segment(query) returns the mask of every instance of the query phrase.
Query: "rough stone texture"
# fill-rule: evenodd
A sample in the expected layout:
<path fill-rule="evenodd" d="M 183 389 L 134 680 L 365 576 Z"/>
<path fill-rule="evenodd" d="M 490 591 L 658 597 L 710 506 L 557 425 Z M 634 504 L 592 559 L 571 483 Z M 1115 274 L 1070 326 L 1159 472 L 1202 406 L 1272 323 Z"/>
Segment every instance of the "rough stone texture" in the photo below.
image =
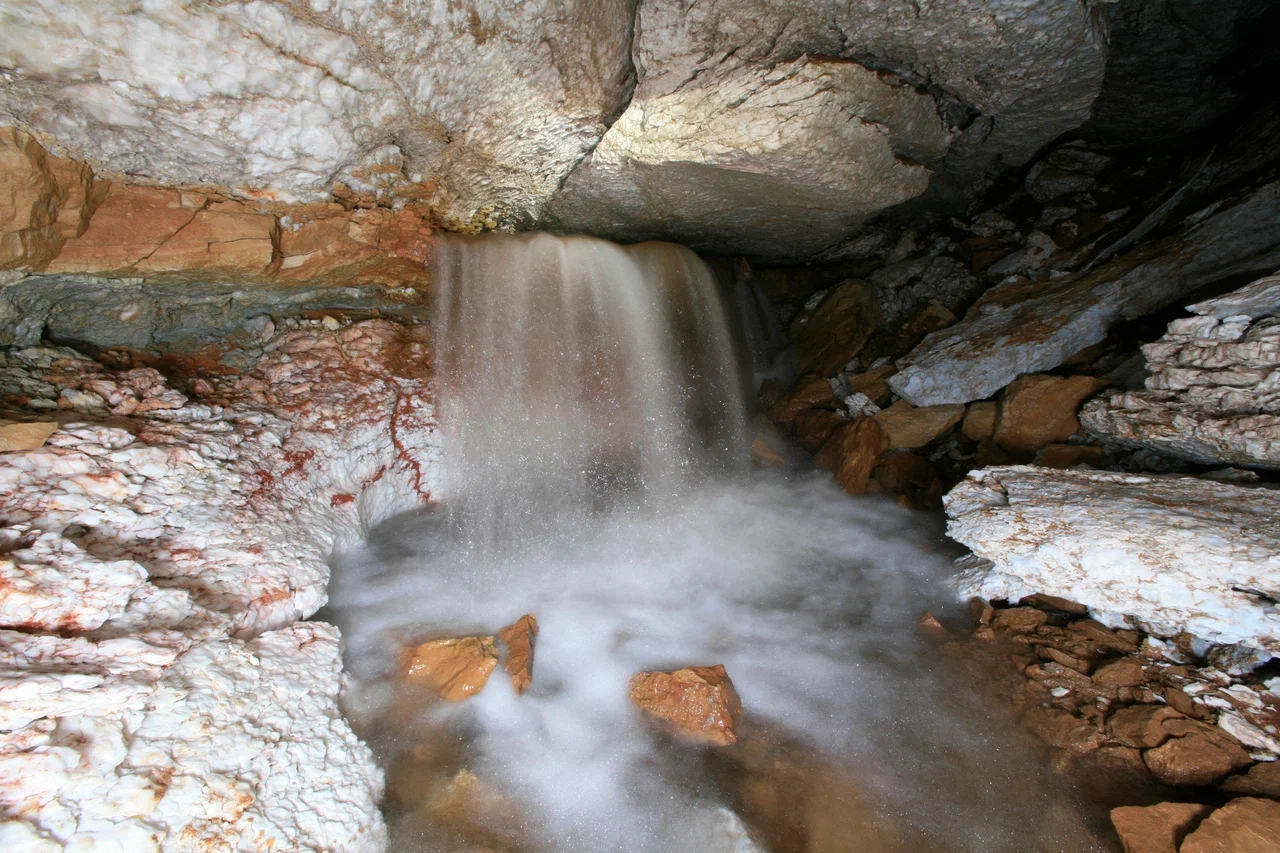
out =
<path fill-rule="evenodd" d="M 1003 391 L 993 439 L 1007 450 L 1029 452 L 1037 450 L 1053 442 L 1068 439 L 1080 430 L 1077 414 L 1082 402 L 1106 386 L 1106 381 L 1086 376 L 1061 377 L 1034 374 L 1019 377 Z"/>
<path fill-rule="evenodd" d="M 674 726 L 676 730 L 689 737 L 721 746 L 733 744 L 738 740 L 736 728 L 742 713 L 741 704 L 731 681 L 722 665 L 689 667 L 672 672 L 644 672 L 632 677 L 630 684 L 630 698 L 643 711 Z"/>
<path fill-rule="evenodd" d="M 532 684 L 535 644 L 538 631 L 537 619 L 531 614 L 526 614 L 514 623 L 501 629 L 497 636 L 505 648 L 503 667 L 511 679 L 514 690 L 518 694 L 524 693 Z M 782 462 L 780 455 L 777 461 Z"/>
<path fill-rule="evenodd" d="M 1134 806 L 1111 809 L 1111 819 L 1124 847 L 1124 853 L 1178 853 L 1179 846 L 1190 830 L 1211 810 L 1210 806 L 1194 803 L 1168 802 L 1146 807 Z"/>
<path fill-rule="evenodd" d="M 1221 207 L 1173 236 L 1150 243 L 1090 273 L 1043 283 L 1014 280 L 987 291 L 958 324 L 929 335 L 917 348 L 898 362 L 899 372 L 888 381 L 895 392 L 917 406 L 967 402 L 989 397 L 1022 373 L 1053 369 L 1081 350 L 1104 339 L 1109 328 L 1122 320 L 1136 318 L 1169 304 L 1197 288 L 1239 275 L 1268 273 L 1280 266 L 1280 183 L 1271 183 Z"/>
<path fill-rule="evenodd" d="M 880 459 L 890 447 L 888 435 L 874 418 L 860 417 L 840 427 L 829 438 L 815 458 L 815 463 L 819 468 L 833 472 L 837 483 L 849 494 L 861 494 L 865 492 L 871 475 Z"/>
<path fill-rule="evenodd" d="M 433 640 L 405 650 L 400 667 L 402 681 L 412 685 L 421 684 L 430 688 L 446 701 L 462 701 L 481 691 L 498 664 L 498 649 L 494 636 L 474 636 Z"/>
<path fill-rule="evenodd" d="M 22 267 L 41 267 L 57 255 L 66 238 L 78 236 L 83 231 L 99 197 L 95 191 L 92 172 L 81 163 L 49 156 L 33 137 L 16 129 L 0 127 L 0 270 Z"/>
<path fill-rule="evenodd" d="M 905 401 L 900 401 L 874 415 L 875 419 L 887 434 L 891 448 L 917 448 L 925 446 L 961 421 L 965 413 L 965 405 L 951 405 L 916 407 Z"/>
<path fill-rule="evenodd" d="M 1264 853 L 1280 849 L 1280 802 L 1256 798 L 1237 798 L 1212 813 L 1186 838 L 1179 853 Z"/>
<path fill-rule="evenodd" d="M 199 4 L 162 0 L 143 9 L 125 5 L 87 5 L 61 0 L 20 0 L 0 12 L 0 65 L 15 70 L 0 87 L 0 114 L 49 136 L 68 151 L 113 175 L 129 173 L 170 185 L 207 184 L 292 202 L 326 199 L 331 191 L 366 198 L 427 199 L 453 227 L 470 228 L 532 220 L 572 167 L 599 141 L 605 119 L 622 106 L 629 86 L 632 3 L 622 0 L 577 4 L 556 0 L 478 5 L 413 2 L 390 4 L 366 1 Z"/>
<path fill-rule="evenodd" d="M 949 534 L 988 562 L 961 575 L 961 595 L 1012 600 L 1034 593 L 1057 595 L 1085 605 L 1109 618 L 1128 615 L 1160 637 L 1183 631 L 1217 644 L 1241 643 L 1280 654 L 1280 617 L 1271 603 L 1280 591 L 1280 493 L 1198 479 L 1014 466 L 974 471 L 945 497 Z"/>
<path fill-rule="evenodd" d="M 744 65 L 701 76 L 689 85 L 666 92 L 642 83 L 632 104 L 606 134 L 589 159 L 572 174 L 552 207 L 562 225 L 571 230 L 588 230 L 617 239 L 680 239 L 696 249 L 798 258 L 813 256 L 842 240 L 875 213 L 921 194 L 928 187 L 930 171 L 920 162 L 937 162 L 950 140 L 932 97 L 853 62 L 804 57 L 792 63 Z"/>
<path fill-rule="evenodd" d="M 1269 276 L 1226 296 L 1189 306 L 1195 316 L 1172 321 L 1164 338 L 1143 348 L 1150 374 L 1144 390 L 1114 394 L 1089 403 L 1080 418 L 1093 435 L 1125 445 L 1150 448 L 1199 462 L 1280 469 L 1280 276 Z"/>
<path fill-rule="evenodd" d="M 429 380 L 430 351 L 424 330 L 371 320 L 331 331 L 317 323 L 276 335 L 256 367 L 241 375 L 193 382 L 194 401 L 150 368 L 108 369 L 67 349 L 33 347 L 6 351 L 0 373 L 6 403 L 55 416 L 61 426 L 44 447 L 0 457 L 0 523 L 4 524 L 0 616 L 0 835 L 8 849 L 255 850 L 381 850 L 386 838 L 376 806 L 383 782 L 368 750 L 357 741 L 336 708 L 341 663 L 338 632 L 325 624 L 296 622 L 324 605 L 330 551 L 355 541 L 366 525 L 427 500 L 436 483 L 438 450 Z"/>
<path fill-rule="evenodd" d="M 27 421 L 19 422 L 0 419 L 0 452 L 38 449 L 55 432 L 58 426 L 56 422 L 38 421 Z"/>
<path fill-rule="evenodd" d="M 850 280 L 839 285 L 828 294 L 811 313 L 798 318 L 791 328 L 797 373 L 830 376 L 843 368 L 863 346 L 871 333 L 881 320 L 874 289 L 859 280 Z"/>

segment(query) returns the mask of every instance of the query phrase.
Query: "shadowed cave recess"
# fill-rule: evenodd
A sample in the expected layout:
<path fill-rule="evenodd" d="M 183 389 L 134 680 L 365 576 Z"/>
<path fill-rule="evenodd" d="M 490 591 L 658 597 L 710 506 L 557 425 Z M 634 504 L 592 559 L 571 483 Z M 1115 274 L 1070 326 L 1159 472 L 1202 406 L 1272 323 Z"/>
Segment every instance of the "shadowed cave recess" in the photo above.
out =
<path fill-rule="evenodd" d="M 87 3 L 83 0 L 0 1 L 0 851 L 431 853 L 1050 853 L 1259 853 L 1280 850 L 1280 102 L 1280 7 L 1267 0 L 466 0 Z"/>

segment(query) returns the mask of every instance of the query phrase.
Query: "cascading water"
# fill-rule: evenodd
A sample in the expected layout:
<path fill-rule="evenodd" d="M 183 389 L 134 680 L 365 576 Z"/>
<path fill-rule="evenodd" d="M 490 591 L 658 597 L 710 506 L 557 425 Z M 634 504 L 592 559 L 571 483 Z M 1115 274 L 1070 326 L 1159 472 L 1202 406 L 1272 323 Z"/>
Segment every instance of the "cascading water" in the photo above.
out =
<path fill-rule="evenodd" d="M 747 428 L 729 329 L 711 273 L 688 249 L 656 244 L 624 248 L 593 239 L 540 236 L 450 239 L 441 246 L 437 332 L 447 487 L 442 510 L 403 516 L 372 532 L 368 545 L 336 561 L 329 613 L 347 637 L 348 713 L 387 765 L 392 851 L 631 852 L 1075 851 L 1103 849 L 1069 790 L 1022 754 L 1021 736 L 952 678 L 914 627 L 917 614 L 947 597 L 936 581 L 951 570 L 944 539 L 933 524 L 878 498 L 850 499 L 820 475 L 745 471 Z M 462 703 L 428 703 L 395 687 L 398 652 L 410 638 L 487 634 L 531 611 L 540 622 L 532 689 L 517 698 L 500 670 L 481 693 Z M 746 738 L 733 748 L 706 748 L 668 738 L 646 722 L 628 700 L 628 678 L 639 670 L 724 663 L 747 709 Z"/>
<path fill-rule="evenodd" d="M 744 408 L 728 324 L 709 269 L 693 252 L 680 246 L 653 243 L 624 247 L 592 238 L 536 236 L 444 240 L 439 253 L 437 328 L 440 342 L 441 426 L 447 443 L 446 502 L 472 539 L 495 544 L 549 529 L 546 523 L 617 498 L 636 505 L 655 499 L 667 500 L 713 474 L 742 469 L 747 450 Z"/>

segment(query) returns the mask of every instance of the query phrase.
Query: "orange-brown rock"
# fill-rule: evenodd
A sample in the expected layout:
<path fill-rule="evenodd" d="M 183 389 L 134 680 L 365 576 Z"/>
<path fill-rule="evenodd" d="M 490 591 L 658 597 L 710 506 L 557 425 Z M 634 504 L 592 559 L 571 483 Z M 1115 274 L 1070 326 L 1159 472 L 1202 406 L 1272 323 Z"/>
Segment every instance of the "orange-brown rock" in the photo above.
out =
<path fill-rule="evenodd" d="M 1188 835 L 1179 849 L 1179 853 L 1274 853 L 1280 849 L 1280 802 L 1266 799 L 1244 797 L 1232 800 L 1206 817 L 1193 832 Z"/>
<path fill-rule="evenodd" d="M 1212 785 L 1251 763 L 1248 755 L 1234 739 L 1221 730 L 1198 721 L 1180 717 L 1164 720 L 1164 728 L 1175 736 L 1158 747 L 1144 752 L 1144 760 L 1155 778 L 1169 785 Z"/>
<path fill-rule="evenodd" d="M 32 136 L 14 128 L 0 128 L 0 269 L 25 268 L 40 269 L 57 255 L 66 238 L 75 236 L 82 231 L 98 195 L 95 191 L 92 172 L 83 164 L 50 156 Z"/>
<path fill-rule="evenodd" d="M 1103 447 L 1095 445 L 1078 445 L 1055 443 L 1041 448 L 1036 454 L 1033 460 L 1033 464 L 1056 469 L 1070 469 L 1082 464 L 1096 468 L 1103 467 L 1107 453 Z"/>
<path fill-rule="evenodd" d="M 836 286 L 810 315 L 800 318 L 790 331 L 794 344 L 797 372 L 829 376 L 842 369 L 861 349 L 881 319 L 875 288 L 859 280 L 853 279 Z"/>
<path fill-rule="evenodd" d="M 498 663 L 498 649 L 494 638 L 489 635 L 433 640 L 405 650 L 402 655 L 400 668 L 402 680 L 409 685 L 422 685 L 434 689 L 445 701 L 461 701 L 482 690 Z"/>
<path fill-rule="evenodd" d="M 888 364 L 849 377 L 849 385 L 852 393 L 859 393 L 863 394 L 879 407 L 887 406 L 893 393 L 886 381 L 898 371 L 895 366 Z"/>
<path fill-rule="evenodd" d="M 637 706 L 648 714 L 674 725 L 677 730 L 694 739 L 720 745 L 734 744 L 738 738 L 736 730 L 742 711 L 741 704 L 732 683 L 723 666 L 718 664 L 710 667 L 690 667 L 671 672 L 644 672 L 632 677 L 630 684 L 630 697 Z"/>
<path fill-rule="evenodd" d="M 934 614 L 929 611 L 925 611 L 917 620 L 917 625 L 922 629 L 932 634 L 940 636 L 951 634 L 948 630 Z"/>
<path fill-rule="evenodd" d="M 771 447 L 763 438 L 755 438 L 750 449 L 753 467 L 762 468 L 779 466 L 785 464 L 786 460 L 784 455 Z"/>
<path fill-rule="evenodd" d="M 534 660 L 534 648 L 539 627 L 536 618 L 531 614 L 526 614 L 514 623 L 503 628 L 498 633 L 498 638 L 505 647 L 506 652 L 503 667 L 511 679 L 515 692 L 520 695 L 531 686 Z"/>
<path fill-rule="evenodd" d="M 1164 705 L 1137 705 L 1120 708 L 1108 720 L 1108 729 L 1114 739 L 1126 746 L 1142 749 L 1151 749 L 1159 746 L 1169 739 L 1170 735 L 1163 725 L 1164 720 L 1182 715 L 1176 711 Z"/>
<path fill-rule="evenodd" d="M 873 416 L 888 435 L 891 449 L 904 448 L 913 449 L 925 446 L 954 426 L 963 418 L 966 407 L 962 404 L 951 404 L 923 407 L 914 407 L 903 399 Z"/>
<path fill-rule="evenodd" d="M 1122 807 L 1111 810 L 1111 820 L 1121 840 L 1125 853 L 1176 853 L 1184 838 L 1200 821 L 1211 810 L 1210 806 L 1194 803 L 1167 802 L 1147 807 Z"/>
<path fill-rule="evenodd" d="M 1232 794 L 1269 797 L 1273 799 L 1280 799 L 1280 762 L 1260 762 L 1250 767 L 1247 773 L 1230 777 L 1221 784 L 1221 789 Z"/>
<path fill-rule="evenodd" d="M 769 419 L 780 424 L 790 424 L 801 411 L 812 408 L 836 409 L 836 404 L 830 383 L 820 375 L 801 376 L 792 392 L 784 395 L 768 408 Z"/>
<path fill-rule="evenodd" d="M 874 418 L 861 416 L 837 429 L 815 457 L 815 463 L 820 469 L 834 472 L 836 481 L 849 495 L 866 493 L 870 477 L 882 455 L 889 449 L 889 438 Z"/>
<path fill-rule="evenodd" d="M 993 626 L 997 629 L 1020 634 L 1029 634 L 1045 624 L 1048 618 L 1044 612 L 1031 607 L 1014 607 L 996 611 L 993 620 Z"/>
<path fill-rule="evenodd" d="M 878 463 L 873 473 L 874 479 L 888 492 L 901 496 L 905 504 L 910 508 L 923 509 L 940 506 L 944 488 L 937 470 L 929 461 L 905 449 L 887 453 Z"/>
<path fill-rule="evenodd" d="M 1002 395 L 994 436 L 996 442 L 1009 451 L 1031 453 L 1052 443 L 1063 441 L 1080 430 L 1077 414 L 1083 402 L 1106 386 L 1105 380 L 1087 376 L 1060 377 L 1046 374 L 1028 374 L 1020 377 L 1006 387 Z"/>
<path fill-rule="evenodd" d="M 792 433 L 797 443 L 811 452 L 819 451 L 836 429 L 845 424 L 849 423 L 849 419 L 833 410 L 825 409 L 806 409 L 798 412 L 792 423 Z"/>
<path fill-rule="evenodd" d="M 991 401 L 982 401 L 969 404 L 961 426 L 961 433 L 967 441 L 977 442 L 991 438 L 994 433 L 998 407 L 996 403 Z"/>
<path fill-rule="evenodd" d="M 390 282 L 410 281 L 424 276 L 424 265 L 431 257 L 434 245 L 430 227 L 420 215 L 410 210 L 395 212 L 383 209 L 348 211 L 335 204 L 323 216 L 280 231 L 281 262 L 277 276 L 284 280 L 309 280 L 321 278 L 331 281 Z"/>
<path fill-rule="evenodd" d="M 0 452 L 31 450 L 41 447 L 58 428 L 59 424 L 55 422 L 17 422 L 0 419 Z"/>
<path fill-rule="evenodd" d="M 1088 753 L 1099 748 L 1105 741 L 1105 737 L 1093 723 L 1062 710 L 1054 708 L 1032 707 L 1025 714 L 1022 720 L 1023 724 L 1045 743 L 1080 754 Z"/>
<path fill-rule="evenodd" d="M 201 271 L 255 275 L 263 273 L 272 262 L 275 250 L 276 221 L 274 216 L 255 213 L 238 202 L 218 201 L 195 213 L 191 220 L 149 255 L 135 264 L 135 270 L 144 273 Z"/>
<path fill-rule="evenodd" d="M 507 850 L 524 836 L 527 818 L 499 791 L 476 776 L 471 770 L 462 769 L 446 783 L 433 785 L 429 796 L 421 805 L 422 811 L 433 821 L 484 847 L 467 847 L 468 852 L 496 849 Z"/>
<path fill-rule="evenodd" d="M 1112 688 L 1131 687 L 1136 687 L 1146 683 L 1148 679 L 1141 661 L 1135 658 L 1127 657 L 1106 664 L 1100 667 L 1093 675 L 1094 682 L 1100 686 Z"/>
<path fill-rule="evenodd" d="M 106 196 L 91 217 L 87 228 L 79 237 L 67 241 L 58 255 L 47 268 L 48 272 L 71 273 L 111 273 L 128 271 L 136 264 L 149 256 L 190 222 L 207 201 L 206 196 L 167 189 L 111 184 Z"/>

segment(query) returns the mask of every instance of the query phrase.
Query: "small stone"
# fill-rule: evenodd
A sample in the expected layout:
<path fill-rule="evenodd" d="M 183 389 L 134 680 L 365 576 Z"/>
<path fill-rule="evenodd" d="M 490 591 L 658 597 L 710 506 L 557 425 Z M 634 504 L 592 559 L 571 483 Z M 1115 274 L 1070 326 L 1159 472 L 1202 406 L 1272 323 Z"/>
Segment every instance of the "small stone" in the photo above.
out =
<path fill-rule="evenodd" d="M 1266 799 L 1244 797 L 1235 799 L 1215 811 L 1202 821 L 1195 831 L 1187 836 L 1180 849 L 1180 853 L 1272 853 L 1280 849 L 1280 802 Z"/>
<path fill-rule="evenodd" d="M 946 628 L 930 611 L 925 611 L 917 620 L 917 625 L 921 628 L 931 633 L 941 635 L 950 633 Z"/>
<path fill-rule="evenodd" d="M 903 496 L 911 508 L 922 509 L 940 506 L 944 488 L 936 468 L 922 457 L 909 451 L 900 450 L 888 453 L 878 463 L 873 473 L 874 479 L 890 493 Z"/>
<path fill-rule="evenodd" d="M 534 647 L 539 628 L 536 618 L 531 614 L 526 614 L 514 623 L 503 628 L 498 633 L 498 638 L 506 648 L 506 655 L 502 666 L 511 679 L 513 687 L 518 696 L 531 687 L 534 658 Z"/>
<path fill-rule="evenodd" d="M 1082 464 L 1094 468 L 1102 468 L 1106 458 L 1106 452 L 1103 447 L 1095 445 L 1079 445 L 1055 443 L 1041 448 L 1034 457 L 1033 464 L 1056 469 L 1070 469 Z"/>
<path fill-rule="evenodd" d="M 1029 607 L 1014 607 L 996 611 L 993 626 L 997 629 L 1019 634 L 1029 634 L 1045 624 L 1048 618 L 1045 613 L 1037 609 Z"/>
<path fill-rule="evenodd" d="M 1095 725 L 1068 712 L 1054 708 L 1030 708 L 1023 718 L 1023 724 L 1045 743 L 1080 754 L 1088 753 L 1102 746 L 1106 739 Z"/>
<path fill-rule="evenodd" d="M 1179 846 L 1190 830 L 1211 810 L 1210 806 L 1200 804 L 1167 802 L 1147 807 L 1122 807 L 1111 810 L 1111 820 L 1121 840 L 1125 853 L 1177 853 Z"/>
<path fill-rule="evenodd" d="M 1019 603 L 1023 605 L 1048 610 L 1053 610 L 1077 616 L 1087 615 L 1088 611 L 1087 606 L 1060 597 L 1038 593 L 1022 598 Z"/>
<path fill-rule="evenodd" d="M 960 422 L 964 415 L 966 407 L 962 404 L 915 407 L 903 399 L 873 416 L 888 435 L 891 449 L 902 448 L 914 449 L 925 446 Z"/>
<path fill-rule="evenodd" d="M 1168 705 L 1181 713 L 1188 716 L 1194 716 L 1196 709 L 1195 703 L 1185 692 L 1175 687 L 1167 687 L 1162 691 L 1162 695 Z"/>
<path fill-rule="evenodd" d="M 1108 726 L 1112 737 L 1126 746 L 1142 749 L 1150 749 L 1159 746 L 1167 741 L 1170 735 L 1162 724 L 1165 719 L 1181 715 L 1172 709 L 1161 705 L 1127 706 L 1118 710 L 1108 719 Z"/>
<path fill-rule="evenodd" d="M 324 315 L 321 321 L 322 326 L 326 329 L 332 331 L 337 331 L 341 326 L 340 320 L 330 315 Z"/>
<path fill-rule="evenodd" d="M 995 611 L 993 607 L 984 599 L 978 597 L 974 597 L 969 600 L 969 608 L 971 619 L 975 625 L 990 625 L 994 617 Z"/>
<path fill-rule="evenodd" d="M 887 382 L 888 378 L 896 373 L 896 369 L 893 365 L 887 364 L 849 377 L 849 385 L 851 393 L 864 395 L 874 403 L 882 408 L 890 402 L 892 393 Z"/>
<path fill-rule="evenodd" d="M 640 709 L 653 716 L 673 724 L 677 730 L 694 739 L 720 745 L 729 745 L 738 741 L 736 730 L 742 711 L 741 704 L 731 681 L 722 664 L 708 667 L 690 667 L 671 672 L 652 671 L 639 673 L 630 681 L 630 698 Z"/>
<path fill-rule="evenodd" d="M 809 375 L 799 379 L 794 389 L 789 393 L 785 393 L 768 408 L 768 417 L 777 424 L 790 424 L 802 410 L 814 408 L 836 409 L 836 402 L 831 385 L 822 375 Z"/>
<path fill-rule="evenodd" d="M 834 472 L 837 483 L 849 494 L 861 494 L 866 492 L 869 479 L 880 458 L 889 448 L 888 437 L 875 418 L 860 417 L 837 429 L 815 458 L 815 464 L 821 469 Z"/>
<path fill-rule="evenodd" d="M 402 652 L 401 667 L 402 680 L 409 684 L 423 684 L 435 689 L 445 701 L 462 701 L 482 690 L 498 663 L 498 648 L 493 636 L 473 636 L 433 640 Z"/>
<path fill-rule="evenodd" d="M 59 427 L 58 422 L 17 422 L 0 419 L 0 452 L 25 451 L 41 448 Z"/>
<path fill-rule="evenodd" d="M 777 466 L 785 464 L 785 456 L 771 448 L 763 439 L 757 438 L 753 441 L 750 451 L 753 465 L 760 468 Z"/>
<path fill-rule="evenodd" d="M 818 452 L 835 431 L 851 421 L 834 410 L 813 408 L 800 411 L 795 416 L 792 423 L 791 433 L 797 443 L 810 452 Z"/>

